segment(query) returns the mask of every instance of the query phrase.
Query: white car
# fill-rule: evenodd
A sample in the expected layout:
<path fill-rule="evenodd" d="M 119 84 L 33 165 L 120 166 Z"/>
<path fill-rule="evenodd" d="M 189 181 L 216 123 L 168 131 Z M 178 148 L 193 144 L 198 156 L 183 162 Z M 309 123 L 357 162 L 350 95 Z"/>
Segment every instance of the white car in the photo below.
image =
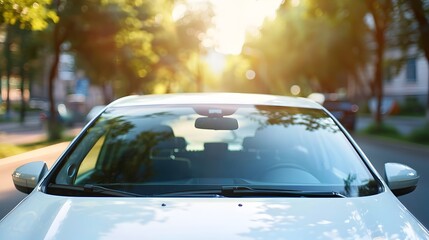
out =
<path fill-rule="evenodd" d="M 395 197 L 415 190 L 419 176 L 412 168 L 396 163 L 386 163 L 384 178 L 380 176 L 351 137 L 335 118 L 318 104 L 306 99 L 267 95 L 247 94 L 207 93 L 135 96 L 120 99 L 107 106 L 102 114 L 88 124 L 70 145 L 49 171 L 43 162 L 29 163 L 17 169 L 12 176 L 17 189 L 30 194 L 0 222 L 0 239 L 244 239 L 429 239 L 429 233 Z"/>

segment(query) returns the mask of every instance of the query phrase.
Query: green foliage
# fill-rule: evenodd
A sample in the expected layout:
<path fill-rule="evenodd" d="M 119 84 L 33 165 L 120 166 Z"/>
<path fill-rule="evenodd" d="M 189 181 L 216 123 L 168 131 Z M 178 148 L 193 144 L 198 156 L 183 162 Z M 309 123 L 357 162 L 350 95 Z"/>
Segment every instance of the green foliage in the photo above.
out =
<path fill-rule="evenodd" d="M 18 24 L 22 28 L 30 29 L 34 31 L 38 31 L 43 30 L 47 28 L 50 22 L 56 23 L 59 19 L 57 15 L 54 10 L 50 9 L 50 7 L 52 0 L 40 0 L 36 1 L 32 0 L 2 0 L 0 6 L 0 23 L 5 23 L 9 25 L 13 25 Z"/>
<path fill-rule="evenodd" d="M 225 69 L 221 78 L 221 83 L 224 91 L 235 92 L 258 92 L 259 90 L 258 82 L 254 79 L 250 79 L 246 78 L 246 72 L 251 70 L 253 75 L 254 71 L 251 65 L 249 60 L 241 55 L 235 56 L 229 56 L 226 61 L 226 65 Z"/>
<path fill-rule="evenodd" d="M 0 159 L 11 156 L 26 152 L 27 151 L 29 151 L 26 148 L 20 147 L 12 144 L 2 143 L 0 145 Z"/>
<path fill-rule="evenodd" d="M 373 123 L 367 127 L 367 128 L 363 130 L 363 132 L 372 135 L 376 135 L 380 136 L 398 138 L 402 138 L 402 137 L 398 130 L 393 126 L 386 124 L 382 124 L 378 125 L 374 123 Z"/>
<path fill-rule="evenodd" d="M 153 29 L 157 24 L 155 21 L 156 14 L 153 3 L 149 1 L 132 1 L 98 0 L 94 1 L 76 0 L 74 1 L 67 1 L 60 14 L 61 18 L 59 25 L 65 37 L 64 41 L 69 43 L 68 51 L 75 53 L 77 58 L 78 68 L 86 70 L 87 75 L 90 77 L 92 84 L 102 85 L 114 81 L 114 79 L 127 79 L 122 82 L 120 91 L 126 94 L 139 89 L 139 81 L 143 80 L 150 68 L 158 59 L 151 46 L 153 38 Z"/>
<path fill-rule="evenodd" d="M 407 97 L 404 102 L 400 105 L 400 109 L 399 113 L 400 115 L 413 116 L 424 116 L 425 114 L 425 109 L 423 105 L 419 102 L 417 98 L 413 97 Z"/>
<path fill-rule="evenodd" d="M 138 1 L 104 0 L 88 1 L 82 0 L 66 1 L 60 15 L 61 17 L 60 25 L 70 46 L 68 51 L 73 52 L 77 58 L 78 68 L 85 69 L 93 84 L 103 85 L 112 83 L 117 97 L 124 95 L 147 92 L 153 92 L 155 87 L 161 84 L 166 91 L 171 91 L 171 86 L 182 84 L 186 86 L 191 86 L 190 81 L 195 85 L 197 74 L 192 67 L 188 68 L 187 63 L 193 59 L 196 53 L 200 53 L 202 36 L 210 24 L 211 14 L 210 7 L 188 10 L 181 18 L 174 21 L 171 14 L 174 7 L 174 1 L 164 0 L 158 1 L 142 0 Z"/>
<path fill-rule="evenodd" d="M 363 1 L 342 0 L 318 1 L 300 1 L 300 5 L 294 5 L 289 1 L 285 1 L 277 12 L 276 18 L 265 22 L 258 36 L 249 37 L 243 52 L 251 61 L 253 67 L 261 78 L 256 79 L 266 85 L 267 91 L 282 94 L 288 93 L 291 86 L 304 80 L 304 85 L 309 85 L 315 90 L 323 90 L 332 92 L 339 87 L 344 86 L 349 76 L 353 76 L 365 65 L 367 58 L 367 50 L 365 37 L 367 30 L 364 19 L 366 13 Z"/>
<path fill-rule="evenodd" d="M 159 12 L 163 14 L 162 28 L 158 29 L 154 35 L 153 46 L 154 50 L 159 57 L 158 63 L 153 66 L 151 73 L 152 83 L 147 90 L 158 93 L 173 92 L 177 91 L 181 92 L 186 91 L 201 91 L 203 77 L 206 84 L 208 79 L 207 68 L 202 59 L 202 55 L 205 51 L 202 46 L 202 42 L 208 29 L 212 26 L 211 20 L 213 16 L 213 12 L 212 5 L 208 2 L 192 6 L 185 3 L 177 3 L 183 5 L 186 10 L 177 19 L 173 19 L 172 13 L 174 8 L 174 4 L 164 6 Z"/>
<path fill-rule="evenodd" d="M 423 144 L 428 144 L 429 146 L 429 123 L 428 123 L 423 126 L 423 127 L 413 130 L 408 137 L 409 140 L 416 143 Z"/>

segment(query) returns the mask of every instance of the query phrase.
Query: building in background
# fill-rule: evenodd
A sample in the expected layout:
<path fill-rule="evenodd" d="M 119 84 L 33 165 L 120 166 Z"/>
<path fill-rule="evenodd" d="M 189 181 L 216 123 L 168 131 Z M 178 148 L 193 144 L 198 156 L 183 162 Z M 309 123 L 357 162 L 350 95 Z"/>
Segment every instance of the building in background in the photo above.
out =
<path fill-rule="evenodd" d="M 412 49 L 405 58 L 400 56 L 401 52 L 399 51 L 389 51 L 385 59 L 387 59 L 384 71 L 384 94 L 385 98 L 391 101 L 395 101 L 399 106 L 401 111 L 424 111 L 428 101 L 429 75 L 429 70 L 428 63 L 422 52 L 418 49 Z M 389 61 L 389 59 L 402 59 L 398 61 Z"/>
<path fill-rule="evenodd" d="M 91 84 L 90 80 L 83 70 L 77 70 L 74 55 L 66 52 L 60 54 L 60 57 L 58 67 L 58 73 L 54 85 L 54 97 L 56 105 L 65 109 L 75 121 L 83 121 L 89 110 L 94 106 L 104 104 L 102 96 L 102 92 L 100 88 Z M 48 98 L 48 80 L 49 68 L 52 63 L 52 57 L 46 61 L 44 72 L 40 76 L 42 80 L 32 86 L 30 106 L 42 109 L 47 112 L 49 107 Z"/>

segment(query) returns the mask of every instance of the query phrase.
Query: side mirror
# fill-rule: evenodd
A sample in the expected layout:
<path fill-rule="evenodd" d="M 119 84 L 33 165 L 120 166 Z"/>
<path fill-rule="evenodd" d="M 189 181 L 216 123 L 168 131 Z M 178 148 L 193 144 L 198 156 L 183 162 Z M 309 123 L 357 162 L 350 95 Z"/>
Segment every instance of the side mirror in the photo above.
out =
<path fill-rule="evenodd" d="M 40 180 L 44 177 L 48 170 L 46 163 L 41 161 L 31 162 L 23 165 L 17 168 L 12 175 L 12 178 L 16 189 L 24 193 L 30 193 L 36 187 Z"/>
<path fill-rule="evenodd" d="M 397 196 L 405 195 L 415 190 L 419 179 L 419 176 L 415 170 L 405 165 L 397 163 L 385 163 L 385 179 L 389 187 L 393 193 Z"/>

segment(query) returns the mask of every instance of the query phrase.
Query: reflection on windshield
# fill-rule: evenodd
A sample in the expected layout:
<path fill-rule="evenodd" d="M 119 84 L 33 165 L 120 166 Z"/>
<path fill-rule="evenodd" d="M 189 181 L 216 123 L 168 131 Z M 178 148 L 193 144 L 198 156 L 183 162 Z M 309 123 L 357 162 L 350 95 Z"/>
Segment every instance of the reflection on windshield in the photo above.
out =
<path fill-rule="evenodd" d="M 379 186 L 354 150 L 330 117 L 320 110 L 278 107 L 258 106 L 234 107 L 232 115 L 227 116 L 238 120 L 239 128 L 235 130 L 196 129 L 194 123 L 199 116 L 192 107 L 183 107 L 137 109 L 129 110 L 126 117 L 119 109 L 103 115 L 87 132 L 69 156 L 68 160 L 58 172 L 55 183 L 76 185 L 95 184 L 108 186 L 123 190 L 134 191 L 143 195 L 169 193 L 181 185 L 181 191 L 191 191 L 200 186 L 211 186 L 215 189 L 219 189 L 223 186 L 247 186 L 255 188 L 267 187 L 271 189 L 279 189 L 318 192 L 336 192 L 348 196 L 362 196 L 376 194 L 379 190 Z M 141 187 L 146 185 L 165 186 L 161 188 L 151 188 L 149 194 L 147 188 Z"/>
<path fill-rule="evenodd" d="M 286 128 L 290 126 L 305 126 L 306 131 L 313 131 L 321 129 L 327 129 L 328 131 L 335 132 L 339 130 L 335 123 L 325 114 L 321 111 L 317 110 L 307 109 L 303 112 L 302 109 L 294 108 L 290 108 L 281 110 L 277 107 L 263 106 L 257 106 L 256 108 L 258 111 L 255 119 L 259 119 L 259 116 L 263 116 L 266 118 L 262 121 L 259 121 L 261 128 L 271 125 L 278 125 L 282 126 Z"/>

